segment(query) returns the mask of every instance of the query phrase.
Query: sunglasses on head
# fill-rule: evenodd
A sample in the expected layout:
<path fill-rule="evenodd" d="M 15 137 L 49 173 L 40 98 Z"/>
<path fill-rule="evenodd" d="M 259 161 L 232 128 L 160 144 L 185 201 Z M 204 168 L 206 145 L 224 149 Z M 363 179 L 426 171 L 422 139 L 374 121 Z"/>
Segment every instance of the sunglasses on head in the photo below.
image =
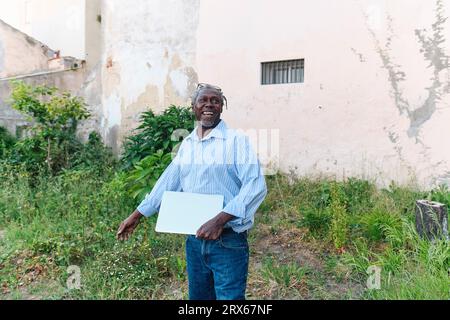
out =
<path fill-rule="evenodd" d="M 208 88 L 217 90 L 221 95 L 225 103 L 225 106 L 227 110 L 227 101 L 226 97 L 222 94 L 222 89 L 220 87 L 205 83 L 198 83 L 197 87 L 197 91 L 203 88 Z"/>
<path fill-rule="evenodd" d="M 222 92 L 222 89 L 220 87 L 212 85 L 205 83 L 199 83 L 197 86 L 197 90 L 199 89 L 206 88 L 210 88 L 220 91 L 218 92 Z"/>

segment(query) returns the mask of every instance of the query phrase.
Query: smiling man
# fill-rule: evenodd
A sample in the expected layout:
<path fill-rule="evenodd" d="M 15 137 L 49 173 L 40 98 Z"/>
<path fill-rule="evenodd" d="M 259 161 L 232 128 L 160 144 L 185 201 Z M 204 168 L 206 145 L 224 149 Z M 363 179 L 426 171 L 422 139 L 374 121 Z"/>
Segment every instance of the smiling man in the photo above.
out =
<path fill-rule="evenodd" d="M 248 272 L 249 250 L 246 232 L 253 226 L 255 213 L 267 193 L 266 184 L 256 155 L 250 145 L 248 137 L 228 128 L 221 116 L 226 99 L 219 87 L 207 84 L 199 84 L 192 97 L 192 108 L 199 125 L 184 140 L 176 156 L 161 176 L 151 191 L 132 214 L 120 225 L 117 235 L 118 240 L 127 240 L 143 216 L 147 217 L 157 212 L 160 208 L 163 192 L 168 191 L 176 191 L 206 194 L 220 194 L 224 196 L 224 208 L 212 219 L 208 221 L 199 228 L 195 236 L 186 236 L 186 253 L 189 288 L 189 298 L 196 300 L 210 300 L 217 299 L 236 300 L 245 299 L 245 294 Z"/>

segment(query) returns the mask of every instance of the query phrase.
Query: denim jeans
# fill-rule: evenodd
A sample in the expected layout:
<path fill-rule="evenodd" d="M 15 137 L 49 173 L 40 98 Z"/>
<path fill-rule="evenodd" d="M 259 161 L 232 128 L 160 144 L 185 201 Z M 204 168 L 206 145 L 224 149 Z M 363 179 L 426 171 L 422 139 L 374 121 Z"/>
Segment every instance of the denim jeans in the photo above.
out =
<path fill-rule="evenodd" d="M 192 235 L 187 237 L 186 242 L 186 254 L 189 291 L 189 299 L 194 300 L 244 300 L 247 281 L 249 254 L 249 249 L 247 239 L 247 232 L 237 233 L 230 229 L 224 229 L 222 235 L 216 240 L 207 240 L 199 239 Z"/>

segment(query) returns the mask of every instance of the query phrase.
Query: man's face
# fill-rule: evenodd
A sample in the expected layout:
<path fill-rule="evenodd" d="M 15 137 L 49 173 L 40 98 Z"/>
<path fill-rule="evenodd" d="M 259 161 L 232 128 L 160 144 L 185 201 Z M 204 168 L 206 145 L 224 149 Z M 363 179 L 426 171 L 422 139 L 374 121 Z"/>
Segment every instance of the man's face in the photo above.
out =
<path fill-rule="evenodd" d="M 212 127 L 217 124 L 220 119 L 220 115 L 222 112 L 223 102 L 221 99 L 220 95 L 216 90 L 210 89 L 206 89 L 199 92 L 201 93 L 198 95 L 196 103 L 193 108 L 197 121 L 199 121 L 203 127 L 207 128 Z"/>

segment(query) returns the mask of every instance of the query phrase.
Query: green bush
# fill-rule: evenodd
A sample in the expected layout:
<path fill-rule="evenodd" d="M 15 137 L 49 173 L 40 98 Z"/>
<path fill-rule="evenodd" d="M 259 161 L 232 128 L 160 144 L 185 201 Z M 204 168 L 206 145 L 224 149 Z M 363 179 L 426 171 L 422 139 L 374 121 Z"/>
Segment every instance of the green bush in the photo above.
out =
<path fill-rule="evenodd" d="M 122 167 L 126 170 L 132 169 L 135 164 L 146 157 L 156 153 L 161 150 L 163 154 L 171 153 L 182 138 L 193 130 L 195 122 L 195 117 L 190 108 L 183 107 L 179 107 L 172 105 L 161 114 L 157 115 L 151 110 L 143 113 L 140 120 L 141 122 L 140 126 L 136 129 L 136 133 L 128 137 L 124 143 L 124 150 L 121 156 Z M 176 134 L 173 133 L 180 133 L 180 137 Z M 174 130 L 182 130 L 176 132 Z"/>
<path fill-rule="evenodd" d="M 125 179 L 125 185 L 127 192 L 127 194 L 138 202 L 142 201 L 146 194 L 150 192 L 158 179 L 166 168 L 170 163 L 172 159 L 170 154 L 164 154 L 160 149 L 158 152 L 146 157 L 135 164 L 133 169 L 128 173 Z"/>
<path fill-rule="evenodd" d="M 56 174 L 65 168 L 70 168 L 70 157 L 81 148 L 81 143 L 77 140 L 75 135 L 78 121 L 89 118 L 89 113 L 82 98 L 74 97 L 69 92 L 61 92 L 55 87 L 28 85 L 21 81 L 12 81 L 11 106 L 28 117 L 33 123 L 31 130 L 32 136 L 25 139 L 17 143 L 12 154 L 11 160 L 16 163 L 27 163 L 27 169 L 35 173 L 41 169 L 46 168 L 49 174 Z"/>
<path fill-rule="evenodd" d="M 329 182 L 328 181 L 324 181 L 324 182 L 320 184 L 320 188 L 316 194 L 315 206 L 319 208 L 325 208 L 329 206 L 331 202 L 331 187 Z"/>
<path fill-rule="evenodd" d="M 8 132 L 6 128 L 2 127 L 0 127 L 0 160 L 5 159 L 16 142 L 16 139 Z"/>
<path fill-rule="evenodd" d="M 4 135 L 0 129 L 0 160 L 2 154 L 1 149 L 2 141 L 8 141 L 8 155 L 2 158 L 12 165 L 19 165 L 32 175 L 32 184 L 43 174 L 57 175 L 65 170 L 76 169 L 88 169 L 101 175 L 109 168 L 115 166 L 116 162 L 110 149 L 104 146 L 98 133 L 91 131 L 87 143 L 83 144 L 76 136 L 76 130 L 78 121 L 89 118 L 89 113 L 83 100 L 66 92 L 60 92 L 57 88 L 44 86 L 32 86 L 20 81 L 13 81 L 12 86 L 11 102 L 13 108 L 25 114 L 33 123 L 30 131 L 31 135 L 17 141 L 10 139 L 3 139 Z"/>
<path fill-rule="evenodd" d="M 324 237 L 328 234 L 330 227 L 332 217 L 329 209 L 311 208 L 305 208 L 300 210 L 302 217 L 300 223 L 301 226 L 307 227 L 312 234 L 320 237 Z"/>
<path fill-rule="evenodd" d="M 92 171 L 102 174 L 106 169 L 116 167 L 117 161 L 113 155 L 111 148 L 104 145 L 100 136 L 97 132 L 94 131 L 89 134 L 88 140 L 85 144 L 81 144 L 79 148 L 73 154 L 70 160 L 71 166 L 74 170 L 83 169 L 88 169 Z"/>
<path fill-rule="evenodd" d="M 342 188 L 345 195 L 347 211 L 351 214 L 357 213 L 361 211 L 365 211 L 369 210 L 372 206 L 372 196 L 375 190 L 375 186 L 367 180 L 362 180 L 354 178 L 349 178 L 342 184 Z"/>
<path fill-rule="evenodd" d="M 17 110 L 28 116 L 33 120 L 36 121 L 34 129 L 42 132 L 44 139 L 48 137 L 53 138 L 70 133 L 75 133 L 78 120 L 86 119 L 90 116 L 83 99 L 79 97 L 73 97 L 69 92 L 61 92 L 55 87 L 29 85 L 21 81 L 11 81 L 12 91 L 11 97 L 12 107 Z"/>
<path fill-rule="evenodd" d="M 172 105 L 160 115 L 155 115 L 151 110 L 143 113 L 141 116 L 141 124 L 136 130 L 137 133 L 128 137 L 125 142 L 121 160 L 122 168 L 126 174 L 121 175 L 120 178 L 125 187 L 127 194 L 138 203 L 143 200 L 146 194 L 150 192 L 160 176 L 170 163 L 172 159 L 172 152 L 176 151 L 179 141 L 191 132 L 194 127 L 194 116 L 189 108 L 177 107 Z"/>

